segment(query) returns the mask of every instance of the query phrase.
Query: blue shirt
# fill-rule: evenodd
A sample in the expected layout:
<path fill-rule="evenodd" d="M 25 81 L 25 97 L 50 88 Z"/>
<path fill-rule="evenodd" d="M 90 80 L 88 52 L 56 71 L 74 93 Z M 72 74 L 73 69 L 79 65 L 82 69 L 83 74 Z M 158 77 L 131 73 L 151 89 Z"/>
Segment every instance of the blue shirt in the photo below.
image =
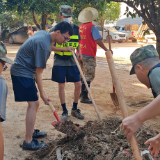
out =
<path fill-rule="evenodd" d="M 6 119 L 6 101 L 8 92 L 8 88 L 6 83 L 4 79 L 0 76 L 0 118 L 1 116 L 0 122 L 7 120 Z"/>
<path fill-rule="evenodd" d="M 15 64 L 12 65 L 11 70 L 11 75 L 22 77 L 33 78 L 35 77 L 36 68 L 38 67 L 42 68 L 46 68 L 46 63 L 49 57 L 51 52 L 51 48 L 52 42 L 50 33 L 49 33 L 46 31 L 39 31 L 33 35 L 23 43 L 18 52 L 15 59 Z"/>

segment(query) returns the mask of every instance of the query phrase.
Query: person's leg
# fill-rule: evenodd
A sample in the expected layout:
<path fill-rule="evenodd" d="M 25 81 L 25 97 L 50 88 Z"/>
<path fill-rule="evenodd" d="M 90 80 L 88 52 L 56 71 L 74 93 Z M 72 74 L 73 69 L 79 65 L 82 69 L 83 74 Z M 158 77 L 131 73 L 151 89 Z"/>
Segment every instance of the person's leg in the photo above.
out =
<path fill-rule="evenodd" d="M 77 109 L 78 102 L 80 94 L 81 88 L 81 81 L 73 83 L 75 84 L 74 97 L 73 107 L 72 108 L 71 115 L 79 119 L 84 119 L 84 117 L 81 113 L 80 109 Z"/>
<path fill-rule="evenodd" d="M 3 160 L 4 154 L 4 140 L 1 126 L 1 115 L 0 118 L 0 160 Z"/>
<path fill-rule="evenodd" d="M 89 88 L 90 86 L 91 80 L 92 82 L 95 76 L 96 59 L 95 57 L 83 57 L 83 62 L 84 68 L 83 72 L 84 70 L 84 75 L 86 79 L 88 86 Z M 82 79 L 81 97 L 81 103 L 87 103 L 91 104 L 92 102 L 88 97 L 88 92 L 84 83 Z"/>
<path fill-rule="evenodd" d="M 37 133 L 34 132 L 34 127 L 36 118 L 36 114 L 39 106 L 39 100 L 36 101 L 28 101 L 28 105 L 26 117 L 26 132 L 25 139 L 23 143 L 23 147 L 21 147 L 25 150 L 37 150 L 47 145 L 46 143 L 40 142 L 35 139 L 33 139 L 33 135 L 37 137 L 37 138 L 40 137 L 44 137 L 44 134 L 46 134 L 46 132 L 39 132 L 39 129 Z"/>
<path fill-rule="evenodd" d="M 58 89 L 59 93 L 59 96 L 61 104 L 64 104 L 65 102 L 65 83 L 58 83 L 58 87 L 59 91 Z"/>
<path fill-rule="evenodd" d="M 39 101 L 36 101 L 32 102 L 28 102 L 28 105 L 26 117 L 26 132 L 25 139 L 26 143 L 30 143 L 32 140 L 32 136 L 34 131 L 34 127 L 36 118 L 36 114 L 39 106 Z"/>
<path fill-rule="evenodd" d="M 75 87 L 74 92 L 74 100 L 72 109 L 71 114 L 73 116 L 80 119 L 84 119 L 84 116 L 81 114 L 79 109 L 77 109 L 78 102 L 80 94 L 81 86 L 80 72 L 79 71 L 77 66 L 71 66 L 69 67 L 68 68 L 66 78 L 67 82 L 74 82 Z"/>
<path fill-rule="evenodd" d="M 77 82 L 75 82 L 74 85 L 75 85 L 74 94 L 74 102 L 77 103 L 78 103 L 79 98 L 81 90 L 81 84 L 82 86 L 81 81 Z"/>
<path fill-rule="evenodd" d="M 58 93 L 59 91 L 59 96 L 61 104 L 63 111 L 62 116 L 61 114 L 61 119 L 66 120 L 67 120 L 68 116 L 68 111 L 66 107 L 65 98 L 65 83 L 58 83 L 58 89 L 59 87 Z"/>

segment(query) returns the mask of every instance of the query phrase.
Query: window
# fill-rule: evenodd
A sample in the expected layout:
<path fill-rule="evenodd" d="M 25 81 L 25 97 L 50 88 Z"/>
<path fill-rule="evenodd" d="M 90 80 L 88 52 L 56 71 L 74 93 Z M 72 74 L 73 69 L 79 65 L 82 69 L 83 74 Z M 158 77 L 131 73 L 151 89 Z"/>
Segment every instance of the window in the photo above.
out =
<path fill-rule="evenodd" d="M 121 28 L 118 26 L 113 27 L 117 30 L 119 30 Z"/>

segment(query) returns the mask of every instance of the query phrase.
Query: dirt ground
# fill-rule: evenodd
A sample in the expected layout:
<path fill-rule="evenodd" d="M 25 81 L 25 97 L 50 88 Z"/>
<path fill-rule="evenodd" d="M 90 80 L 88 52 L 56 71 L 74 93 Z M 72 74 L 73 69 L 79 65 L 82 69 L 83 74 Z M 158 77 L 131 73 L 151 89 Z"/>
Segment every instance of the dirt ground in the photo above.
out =
<path fill-rule="evenodd" d="M 16 102 L 14 100 L 14 96 L 12 88 L 12 84 L 10 76 L 10 71 L 8 68 L 2 75 L 6 81 L 8 85 L 7 111 L 7 117 L 6 122 L 2 123 L 2 127 L 4 136 L 5 146 L 5 155 L 4 160 L 23 160 L 33 152 L 30 151 L 22 151 L 21 145 L 24 139 L 25 133 L 25 117 L 26 113 L 27 105 L 26 103 Z M 135 75 L 131 76 L 129 75 L 129 71 L 131 67 L 130 61 L 127 59 L 119 58 L 115 58 L 115 63 L 117 70 L 118 75 L 130 115 L 133 114 L 153 100 L 153 97 L 150 89 L 148 89 L 138 81 Z M 97 60 L 96 75 L 94 80 L 91 84 L 91 92 L 101 115 L 102 119 L 107 119 L 108 117 L 115 116 L 122 118 L 121 111 L 114 106 L 109 95 L 112 91 L 112 81 L 106 59 L 98 57 Z M 64 136 L 63 134 L 57 131 L 51 124 L 52 121 L 55 121 L 55 118 L 49 106 L 44 105 L 43 101 L 40 98 L 40 107 L 38 111 L 35 128 L 37 128 L 42 131 L 46 131 L 48 135 L 47 137 L 41 140 L 47 143 L 56 139 L 58 135 Z M 85 118 L 84 120 L 79 120 L 71 116 L 70 113 L 72 107 L 73 99 L 74 85 L 71 83 L 67 83 L 65 90 L 66 98 L 66 102 L 69 113 L 69 120 L 79 124 L 82 126 L 86 124 L 86 122 L 91 121 L 98 120 L 93 104 L 83 104 L 79 102 L 78 107 L 81 111 Z M 44 80 L 44 88 L 46 93 L 52 100 L 52 102 L 56 109 L 59 115 L 61 115 L 62 111 L 58 95 L 58 88 L 57 83 L 53 82 L 50 80 Z M 52 54 L 47 63 L 47 67 L 44 72 L 43 79 L 51 79 L 51 74 L 53 62 L 53 56 Z M 158 131 L 160 131 L 160 117 L 158 116 L 146 122 L 147 126 L 152 124 L 152 127 Z M 9 53 L 8 55 L 12 60 L 17 55 L 14 53 Z M 15 48 L 10 46 L 13 50 Z"/>

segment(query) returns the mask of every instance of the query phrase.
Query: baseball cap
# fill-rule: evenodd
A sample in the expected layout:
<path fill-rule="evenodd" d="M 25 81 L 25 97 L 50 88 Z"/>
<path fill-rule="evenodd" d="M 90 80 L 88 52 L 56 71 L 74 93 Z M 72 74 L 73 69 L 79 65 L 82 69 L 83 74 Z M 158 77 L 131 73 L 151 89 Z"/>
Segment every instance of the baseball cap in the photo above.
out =
<path fill-rule="evenodd" d="M 154 57 L 159 57 L 158 53 L 154 46 L 152 45 L 148 45 L 144 47 L 142 47 L 137 49 L 131 54 L 130 59 L 132 63 L 132 68 L 130 72 L 130 75 L 135 74 L 134 66 L 138 63 L 146 59 Z"/>
<path fill-rule="evenodd" d="M 60 14 L 61 12 L 63 16 L 73 16 L 72 11 L 72 7 L 68 5 L 61 5 L 60 8 Z"/>
<path fill-rule="evenodd" d="M 0 59 L 7 63 L 14 64 L 14 62 L 10 59 L 6 57 L 7 51 L 5 46 L 3 42 L 1 40 L 0 43 Z"/>

